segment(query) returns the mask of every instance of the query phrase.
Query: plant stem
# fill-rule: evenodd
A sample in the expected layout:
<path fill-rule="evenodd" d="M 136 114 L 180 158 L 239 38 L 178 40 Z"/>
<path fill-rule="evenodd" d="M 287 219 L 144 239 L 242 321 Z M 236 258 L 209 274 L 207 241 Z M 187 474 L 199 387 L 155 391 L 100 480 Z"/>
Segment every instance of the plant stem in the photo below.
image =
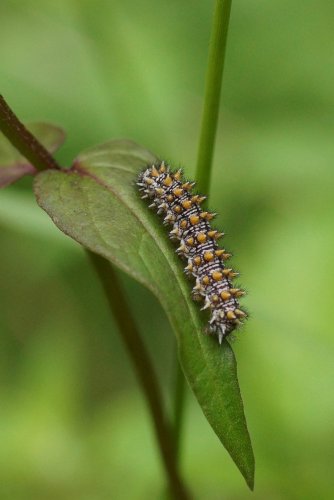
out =
<path fill-rule="evenodd" d="M 0 130 L 17 150 L 38 170 L 61 168 L 60 167 L 52 156 L 44 147 L 26 128 L 15 115 L 2 96 L 0 94 Z"/>
<path fill-rule="evenodd" d="M 105 292 L 112 314 L 118 325 L 120 334 L 125 347 L 134 367 L 147 402 L 153 422 L 162 460 L 168 480 L 168 486 L 173 499 L 181 500 L 185 500 L 190 498 L 178 472 L 177 463 L 175 459 L 175 450 L 171 430 L 166 419 L 161 393 L 153 367 L 145 346 L 138 331 L 130 309 L 129 308 L 120 283 L 117 276 L 109 262 L 100 256 L 91 252 L 88 252 L 89 257 L 99 277 Z"/>
<path fill-rule="evenodd" d="M 95 254 L 87 252 L 95 268 L 104 288 L 110 308 L 119 327 L 122 339 L 139 378 L 151 415 L 160 449 L 161 456 L 167 476 L 169 489 L 174 500 L 188 500 L 190 497 L 180 477 L 177 466 L 176 454 L 172 437 L 172 432 L 166 419 L 160 390 L 154 370 L 144 344 L 138 332 L 131 312 L 128 306 L 117 276 L 112 267 L 105 259 Z M 61 168 L 52 156 L 32 134 L 23 125 L 0 95 L 0 129 L 15 148 L 32 164 L 39 170 Z"/>
<path fill-rule="evenodd" d="M 196 174 L 196 178 L 199 189 L 204 193 L 208 193 L 210 184 L 213 156 L 218 119 L 220 98 L 226 47 L 227 36 L 230 14 L 232 0 L 216 0 L 210 44 L 205 89 L 205 95 L 198 152 L 198 156 Z"/>
<path fill-rule="evenodd" d="M 200 137 L 198 149 L 198 156 L 196 174 L 197 185 L 203 193 L 208 193 L 210 184 L 212 164 L 215 140 L 218 121 L 220 97 L 225 56 L 228 27 L 232 0 L 216 0 L 210 44 L 205 90 L 205 95 Z M 179 462 L 180 446 L 180 441 L 184 414 L 185 400 L 184 402 L 186 388 L 184 376 L 178 361 L 176 351 L 175 358 L 174 403 L 174 418 L 173 433 L 176 455 Z"/>
<path fill-rule="evenodd" d="M 180 463 L 180 459 L 181 439 L 183 427 L 184 417 L 185 404 L 186 390 L 186 383 L 184 375 L 179 362 L 177 354 L 177 350 L 175 348 L 174 364 L 175 362 L 174 375 L 174 381 L 173 379 L 174 387 L 173 414 L 173 436 L 175 452 L 177 463 Z"/>

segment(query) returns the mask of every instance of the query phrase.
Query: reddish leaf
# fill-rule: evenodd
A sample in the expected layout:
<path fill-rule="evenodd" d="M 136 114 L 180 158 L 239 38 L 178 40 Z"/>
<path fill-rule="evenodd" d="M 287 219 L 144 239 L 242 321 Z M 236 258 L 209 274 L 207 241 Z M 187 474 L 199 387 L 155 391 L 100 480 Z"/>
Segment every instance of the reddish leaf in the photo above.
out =
<path fill-rule="evenodd" d="M 0 188 L 8 185 L 16 181 L 26 175 L 32 175 L 36 173 L 35 169 L 10 143 L 5 137 L 4 135 L 0 134 Z M 36 123 L 26 126 L 50 153 L 54 153 L 63 143 L 65 139 L 65 134 L 63 130 L 53 125 L 45 123 Z"/>

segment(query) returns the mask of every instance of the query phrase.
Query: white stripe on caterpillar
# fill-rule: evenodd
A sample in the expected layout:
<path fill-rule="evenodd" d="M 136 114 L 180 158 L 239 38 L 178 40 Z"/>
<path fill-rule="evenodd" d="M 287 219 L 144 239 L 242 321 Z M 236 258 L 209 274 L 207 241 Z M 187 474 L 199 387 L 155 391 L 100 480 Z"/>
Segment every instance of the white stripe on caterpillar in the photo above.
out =
<path fill-rule="evenodd" d="M 186 273 L 196 279 L 192 294 L 194 300 L 205 300 L 202 309 L 210 309 L 211 315 L 208 331 L 217 335 L 220 342 L 237 327 L 242 324 L 247 315 L 239 306 L 238 298 L 245 294 L 244 290 L 232 287 L 232 279 L 238 275 L 232 269 L 225 266 L 225 261 L 232 255 L 218 247 L 217 240 L 224 235 L 211 227 L 210 222 L 216 214 L 203 210 L 200 205 L 207 197 L 192 192 L 195 183 L 183 180 L 182 170 L 172 171 L 169 166 L 162 162 L 158 166 L 153 165 L 140 173 L 137 183 L 143 199 L 150 199 L 150 208 L 155 208 L 159 214 L 164 214 L 164 224 L 174 226 L 169 235 L 170 239 L 177 240 L 180 244 L 176 251 L 179 255 L 187 260 L 188 264 L 185 269 Z"/>

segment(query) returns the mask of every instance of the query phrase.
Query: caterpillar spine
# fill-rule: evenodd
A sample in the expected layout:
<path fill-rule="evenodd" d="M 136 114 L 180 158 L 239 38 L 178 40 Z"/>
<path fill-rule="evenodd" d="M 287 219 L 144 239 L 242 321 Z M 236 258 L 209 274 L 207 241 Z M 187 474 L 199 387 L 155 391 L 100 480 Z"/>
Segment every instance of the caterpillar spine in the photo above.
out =
<path fill-rule="evenodd" d="M 185 181 L 181 170 L 174 171 L 162 161 L 158 166 L 152 165 L 139 174 L 137 184 L 143 199 L 149 199 L 151 203 L 148 207 L 156 209 L 158 214 L 164 214 L 163 224 L 174 226 L 169 233 L 170 239 L 181 242 L 176 251 L 181 257 L 187 260 L 186 274 L 195 278 L 196 282 L 192 292 L 193 299 L 197 301 L 204 300 L 204 305 L 201 310 L 210 309 L 211 315 L 208 328 L 209 332 L 218 336 L 219 343 L 234 330 L 243 323 L 248 315 L 240 308 L 238 298 L 245 294 L 244 290 L 232 286 L 232 281 L 238 274 L 224 264 L 232 256 L 226 250 L 219 248 L 217 241 L 225 234 L 212 228 L 210 222 L 217 214 L 201 209 L 201 204 L 207 197 L 192 192 L 196 182 Z"/>

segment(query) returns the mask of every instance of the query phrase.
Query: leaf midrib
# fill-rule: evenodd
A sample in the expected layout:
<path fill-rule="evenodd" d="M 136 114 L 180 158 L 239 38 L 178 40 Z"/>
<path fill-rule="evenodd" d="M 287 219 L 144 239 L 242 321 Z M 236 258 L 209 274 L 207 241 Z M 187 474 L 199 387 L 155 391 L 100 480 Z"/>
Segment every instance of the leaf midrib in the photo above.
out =
<path fill-rule="evenodd" d="M 109 192 L 110 192 L 129 210 L 134 217 L 140 224 L 150 235 L 153 240 L 163 255 L 168 265 L 172 270 L 175 277 L 179 285 L 182 292 L 182 295 L 191 313 L 192 319 L 194 316 L 189 305 L 188 298 L 188 294 L 184 287 L 179 275 L 179 271 L 173 263 L 169 261 L 165 254 L 163 246 L 160 241 L 161 239 L 159 233 L 155 233 L 151 231 L 151 227 L 146 225 L 144 221 L 140 218 L 138 216 L 136 212 L 130 204 L 126 203 L 126 200 L 115 191 L 112 188 L 112 187 L 104 182 L 95 175 L 85 170 L 81 167 L 76 164 L 74 171 L 78 172 L 79 175 L 82 174 L 89 177 L 95 181 Z M 152 288 L 151 287 L 151 291 L 154 291 L 155 295 L 161 300 L 160 293 Z M 111 168 L 117 169 L 122 171 L 125 170 L 115 165 L 111 165 Z M 197 321 L 193 318 L 193 322 L 196 326 Z M 129 170 L 129 173 L 133 173 L 133 170 Z M 148 284 L 144 284 L 148 288 L 150 288 Z"/>

